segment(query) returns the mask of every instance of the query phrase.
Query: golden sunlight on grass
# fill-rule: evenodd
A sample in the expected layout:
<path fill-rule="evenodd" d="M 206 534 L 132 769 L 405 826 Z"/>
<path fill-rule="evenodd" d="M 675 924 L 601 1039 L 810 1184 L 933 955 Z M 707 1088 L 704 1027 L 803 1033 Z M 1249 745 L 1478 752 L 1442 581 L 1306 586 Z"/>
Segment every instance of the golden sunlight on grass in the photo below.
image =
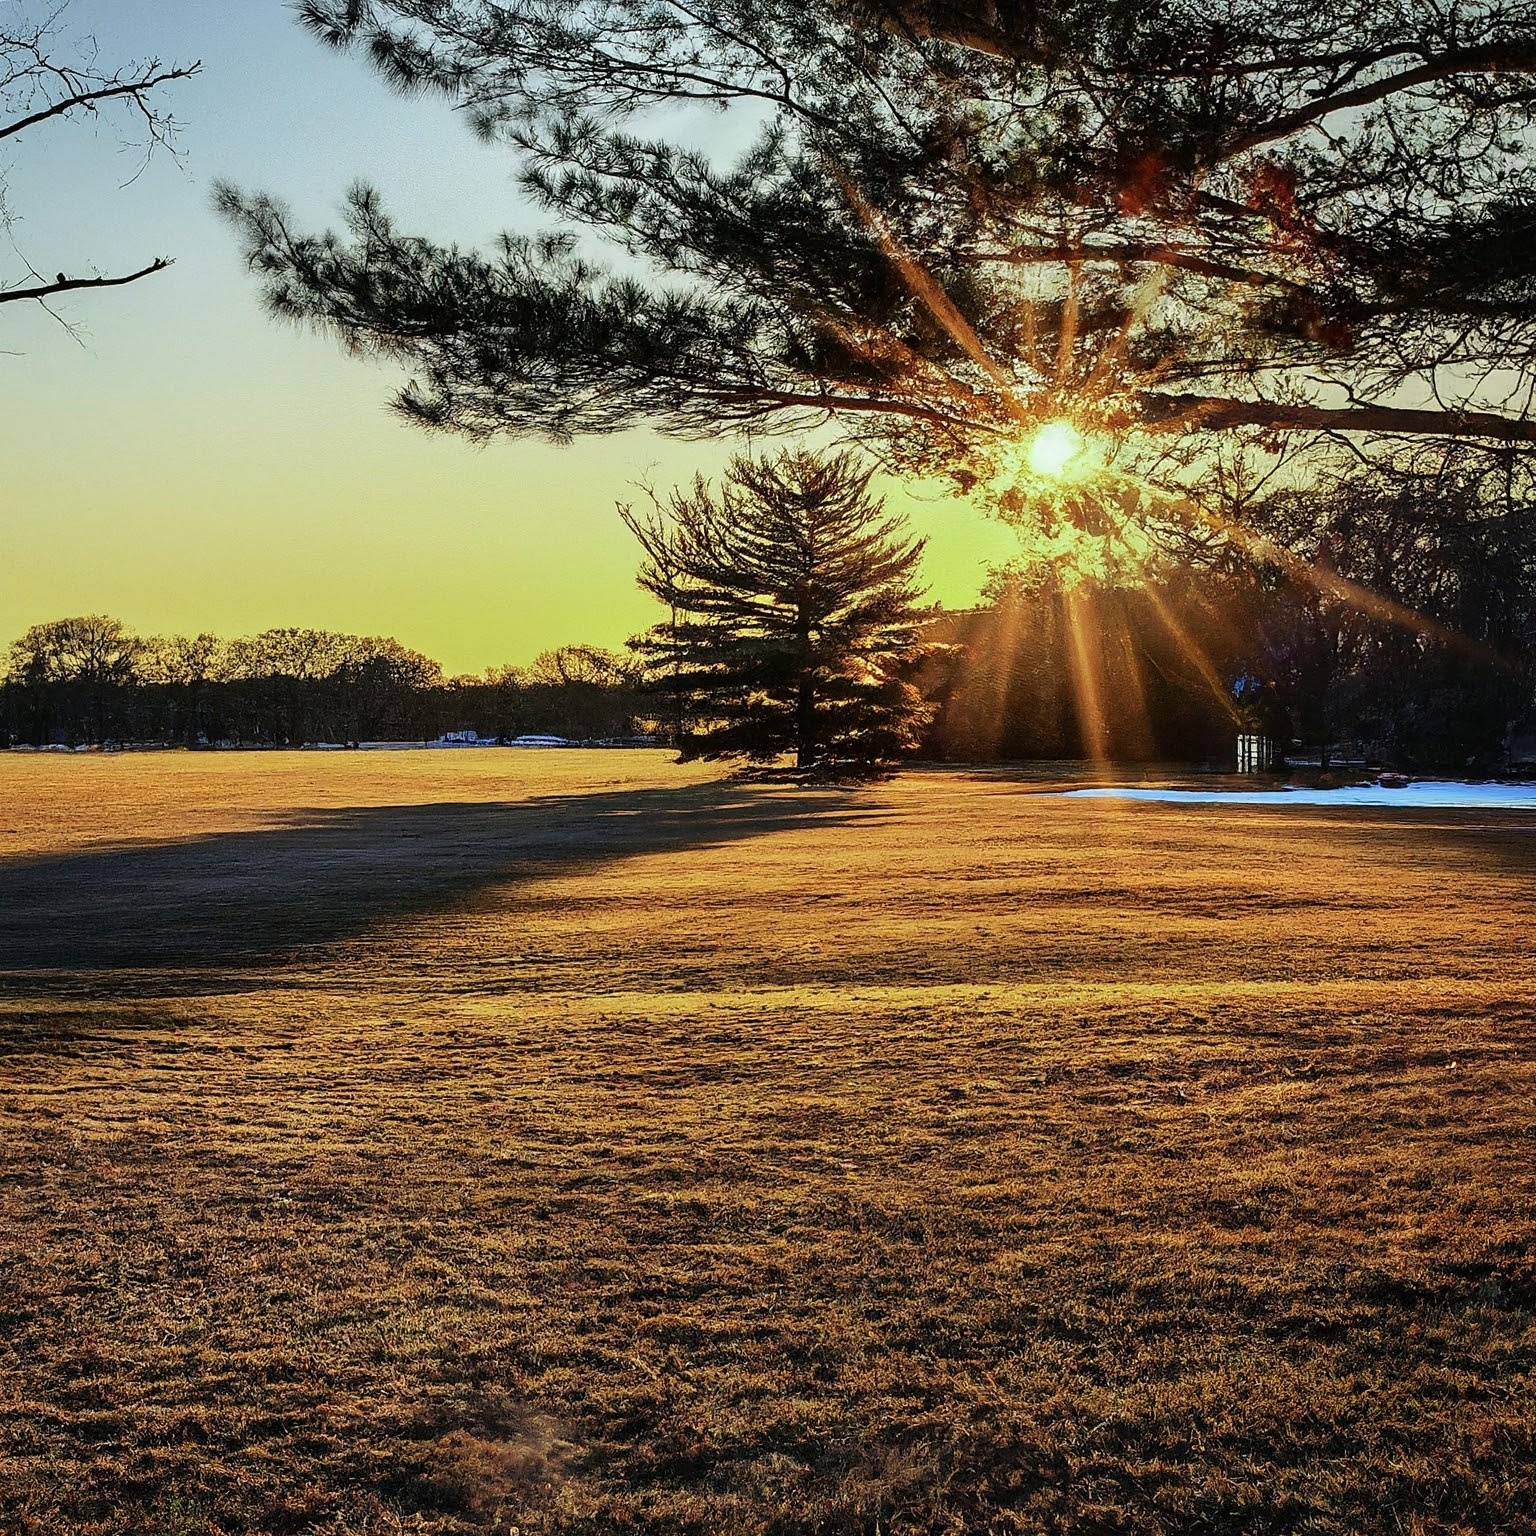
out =
<path fill-rule="evenodd" d="M 332 754 L 0 759 L 0 1529 L 21 1536 L 556 1533 L 1077 1532 L 1439 1536 L 1536 1528 L 1536 1027 L 1527 918 L 1536 889 L 1536 835 L 1520 814 L 1153 805 L 1057 799 L 1007 776 L 925 771 L 856 790 L 793 791 L 670 768 L 659 754 Z"/>

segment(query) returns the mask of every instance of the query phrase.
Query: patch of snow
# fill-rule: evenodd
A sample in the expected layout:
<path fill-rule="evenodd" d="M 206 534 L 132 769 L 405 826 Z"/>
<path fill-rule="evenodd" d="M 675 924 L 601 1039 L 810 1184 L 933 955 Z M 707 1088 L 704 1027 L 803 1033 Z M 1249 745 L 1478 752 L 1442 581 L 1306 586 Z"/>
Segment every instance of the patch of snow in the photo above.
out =
<path fill-rule="evenodd" d="M 1259 791 L 1207 790 L 1130 787 L 1091 788 L 1060 792 L 1066 796 L 1085 798 L 1108 798 L 1191 804 L 1295 805 L 1302 806 L 1357 806 L 1428 809 L 1536 810 L 1536 783 L 1483 783 L 1425 780 L 1398 787 L 1375 785 L 1335 788 L 1283 788 Z"/>

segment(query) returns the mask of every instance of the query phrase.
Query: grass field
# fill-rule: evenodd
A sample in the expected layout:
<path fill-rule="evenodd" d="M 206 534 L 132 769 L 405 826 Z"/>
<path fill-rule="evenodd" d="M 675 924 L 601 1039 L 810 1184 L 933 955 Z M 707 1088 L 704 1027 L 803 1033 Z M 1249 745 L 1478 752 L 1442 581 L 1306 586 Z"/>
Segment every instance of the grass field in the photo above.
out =
<path fill-rule="evenodd" d="M 774 1533 L 1528 1533 L 1536 1529 L 1536 815 L 1145 804 L 1052 798 L 1035 782 L 947 771 L 846 791 L 739 785 L 646 753 L 489 753 L 0 758 L 0 1532 L 10 1533 Z"/>

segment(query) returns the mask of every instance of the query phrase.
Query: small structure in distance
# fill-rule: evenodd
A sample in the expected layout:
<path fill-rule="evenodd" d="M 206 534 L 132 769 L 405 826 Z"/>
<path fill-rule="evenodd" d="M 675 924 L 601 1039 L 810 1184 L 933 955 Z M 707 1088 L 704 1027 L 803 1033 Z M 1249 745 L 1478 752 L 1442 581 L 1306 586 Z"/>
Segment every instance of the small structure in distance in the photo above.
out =
<path fill-rule="evenodd" d="M 457 730 L 445 732 L 427 745 L 436 748 L 480 747 L 489 747 L 499 745 L 498 739 L 494 737 L 481 737 L 476 730 Z"/>
<path fill-rule="evenodd" d="M 1237 771 L 1241 774 L 1255 774 L 1271 771 L 1276 765 L 1272 739 L 1264 734 L 1242 733 L 1237 735 Z"/>

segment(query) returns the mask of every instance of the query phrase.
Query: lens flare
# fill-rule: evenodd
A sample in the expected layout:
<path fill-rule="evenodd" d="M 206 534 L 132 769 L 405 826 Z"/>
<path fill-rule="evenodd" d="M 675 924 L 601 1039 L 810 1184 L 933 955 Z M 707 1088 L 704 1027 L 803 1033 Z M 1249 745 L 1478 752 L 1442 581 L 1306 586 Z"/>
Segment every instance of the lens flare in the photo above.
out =
<path fill-rule="evenodd" d="M 1069 421 L 1055 419 L 1040 426 L 1031 440 L 1027 452 L 1027 463 L 1032 472 L 1046 479 L 1058 479 L 1064 476 L 1083 452 L 1085 445 L 1083 437 Z"/>

